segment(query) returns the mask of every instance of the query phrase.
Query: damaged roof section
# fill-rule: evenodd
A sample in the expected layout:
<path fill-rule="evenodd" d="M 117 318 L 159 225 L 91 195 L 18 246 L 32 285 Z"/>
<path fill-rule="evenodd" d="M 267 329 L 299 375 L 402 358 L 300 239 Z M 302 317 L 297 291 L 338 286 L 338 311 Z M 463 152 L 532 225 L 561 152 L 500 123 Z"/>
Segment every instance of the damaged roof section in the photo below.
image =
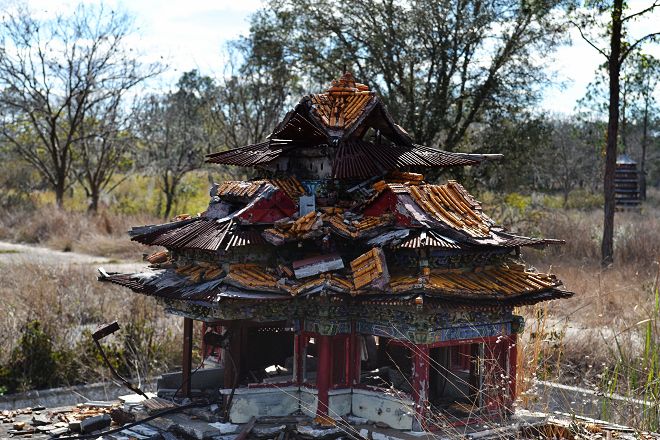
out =
<path fill-rule="evenodd" d="M 524 270 L 520 263 L 520 246 L 540 247 L 562 241 L 520 236 L 507 231 L 486 214 L 477 200 L 458 182 L 450 180 L 443 184 L 430 184 L 418 170 L 477 164 L 489 156 L 447 152 L 415 144 L 405 130 L 397 125 L 378 96 L 346 73 L 325 92 L 304 97 L 264 142 L 207 156 L 209 162 L 260 168 L 258 178 L 244 181 L 228 181 L 211 187 L 209 208 L 196 216 L 184 216 L 169 224 L 135 227 L 131 232 L 132 239 L 143 244 L 166 247 L 147 258 L 155 272 L 136 274 L 102 274 L 100 278 L 148 295 L 194 302 L 212 308 L 225 299 L 253 301 L 284 300 L 296 302 L 299 298 L 328 296 L 337 301 L 406 301 L 418 295 L 429 299 L 480 306 L 525 304 L 571 295 L 554 276 Z"/>
<path fill-rule="evenodd" d="M 332 172 L 329 177 L 337 179 L 362 179 L 407 167 L 441 168 L 459 166 L 476 165 L 486 159 L 499 159 L 501 155 L 454 153 L 414 144 L 408 133 L 395 122 L 378 96 L 364 85 L 356 82 L 350 74 L 345 74 L 342 78 L 335 80 L 327 92 L 303 97 L 299 103 L 274 130 L 266 141 L 259 143 L 207 155 L 207 162 L 211 163 L 268 169 L 286 172 L 291 171 L 286 160 L 297 157 L 309 150 L 319 152 L 325 149 L 331 162 Z M 368 139 L 366 134 L 372 132 L 377 134 L 373 140 Z"/>
<path fill-rule="evenodd" d="M 204 301 L 216 303 L 224 298 L 261 300 L 278 299 L 291 299 L 296 296 L 315 294 L 347 295 L 361 297 L 386 294 L 393 297 L 403 294 L 417 293 L 432 298 L 447 299 L 453 302 L 480 304 L 491 304 L 499 302 L 516 305 L 532 303 L 539 299 L 545 300 L 566 297 L 573 294 L 564 290 L 561 282 L 552 275 L 525 270 L 523 266 L 503 266 L 479 267 L 472 269 L 427 269 L 414 274 L 401 274 L 390 276 L 382 249 L 375 248 L 350 262 L 350 271 L 342 275 L 343 263 L 338 255 L 301 261 L 294 265 L 295 277 L 288 277 L 284 271 L 268 270 L 257 264 L 233 264 L 224 276 L 208 280 L 208 274 L 214 268 L 202 267 L 185 267 L 181 270 L 130 274 L 102 274 L 99 279 L 128 287 L 138 292 L 165 298 Z"/>

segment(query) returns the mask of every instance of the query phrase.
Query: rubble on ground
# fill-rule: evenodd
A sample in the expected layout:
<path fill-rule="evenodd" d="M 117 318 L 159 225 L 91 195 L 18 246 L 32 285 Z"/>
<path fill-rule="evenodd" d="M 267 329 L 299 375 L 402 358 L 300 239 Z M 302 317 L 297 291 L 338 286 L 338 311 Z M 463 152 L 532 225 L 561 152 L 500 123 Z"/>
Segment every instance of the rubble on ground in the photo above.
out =
<path fill-rule="evenodd" d="M 362 418 L 351 416 L 323 422 L 301 415 L 253 418 L 246 424 L 227 423 L 223 419 L 223 410 L 219 405 L 200 403 L 195 407 L 178 404 L 170 400 L 154 397 L 147 400 L 137 395 L 129 395 L 112 402 L 91 402 L 65 407 L 48 409 L 44 406 L 0 411 L 0 438 L 33 439 L 59 438 L 63 439 L 88 438 L 114 440 L 248 440 L 303 440 L 320 439 L 324 440 L 345 439 L 376 440 L 414 440 L 421 434 L 428 439 L 462 438 L 475 440 L 514 439 L 568 439 L 572 440 L 627 439 L 660 439 L 660 434 L 639 432 L 624 426 L 582 417 L 565 415 L 552 415 L 522 411 L 508 423 L 500 426 L 478 425 L 433 433 L 408 432 L 391 429 L 381 424 L 373 424 Z"/>

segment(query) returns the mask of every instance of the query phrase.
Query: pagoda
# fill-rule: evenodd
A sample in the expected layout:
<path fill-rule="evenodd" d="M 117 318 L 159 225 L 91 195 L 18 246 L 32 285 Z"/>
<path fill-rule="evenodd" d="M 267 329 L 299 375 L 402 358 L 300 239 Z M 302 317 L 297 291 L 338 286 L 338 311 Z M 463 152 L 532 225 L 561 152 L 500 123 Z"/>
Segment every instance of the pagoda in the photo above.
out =
<path fill-rule="evenodd" d="M 528 270 L 521 260 L 521 247 L 542 247 L 560 241 L 519 236 L 496 224 L 462 185 L 452 179 L 443 184 L 428 184 L 420 171 L 477 165 L 493 156 L 447 152 L 419 145 L 394 120 L 379 97 L 347 72 L 324 92 L 303 97 L 264 142 L 208 155 L 207 163 L 256 168 L 257 179 L 214 184 L 207 210 L 195 216 L 180 216 L 170 223 L 136 227 L 129 231 L 133 241 L 164 248 L 147 257 L 152 269 L 144 273 L 121 274 L 102 271 L 99 278 L 156 298 L 167 312 L 184 317 L 182 395 L 190 395 L 193 321 L 203 321 L 203 355 L 224 371 L 217 387 L 232 423 L 245 423 L 252 417 L 304 414 L 324 424 L 351 415 L 402 430 L 428 430 L 505 418 L 511 413 L 516 393 L 517 340 L 524 323 L 513 308 L 572 295 L 554 275 Z"/>

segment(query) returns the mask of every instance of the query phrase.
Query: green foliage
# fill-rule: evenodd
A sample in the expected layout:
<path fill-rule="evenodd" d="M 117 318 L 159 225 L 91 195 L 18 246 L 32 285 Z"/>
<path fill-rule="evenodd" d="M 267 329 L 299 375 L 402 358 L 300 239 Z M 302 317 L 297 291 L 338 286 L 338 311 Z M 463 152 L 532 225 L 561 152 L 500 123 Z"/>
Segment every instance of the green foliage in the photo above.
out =
<path fill-rule="evenodd" d="M 58 359 L 62 359 L 68 354 L 59 352 L 54 348 L 52 338 L 47 329 L 43 328 L 40 321 L 28 321 L 22 330 L 18 344 L 11 353 L 9 362 L 0 369 L 0 384 L 9 392 L 20 390 L 51 387 L 57 384 L 59 372 L 58 367 Z"/>
<path fill-rule="evenodd" d="M 510 193 L 505 196 L 504 201 L 509 207 L 517 211 L 518 215 L 523 215 L 528 208 L 531 204 L 531 197 L 522 195 L 517 193 Z"/>
<path fill-rule="evenodd" d="M 369 85 L 383 97 L 390 111 L 417 142 L 430 145 L 442 142 L 446 149 L 453 150 L 463 141 L 474 123 L 488 119 L 490 114 L 515 112 L 533 102 L 539 95 L 539 86 L 545 78 L 544 64 L 532 62 L 536 53 L 551 51 L 564 37 L 564 23 L 557 19 L 557 12 L 565 5 L 564 1 L 524 2 L 504 5 L 494 2 L 467 1 L 459 5 L 450 1 L 427 0 L 411 2 L 344 0 L 334 2 L 299 0 L 279 0 L 266 3 L 266 7 L 254 17 L 249 38 L 256 41 L 264 35 L 275 35 L 282 50 L 281 59 L 306 81 L 315 86 L 326 83 L 339 75 L 344 67 L 352 70 L 358 80 Z"/>
<path fill-rule="evenodd" d="M 570 192 L 565 207 L 571 209 L 589 210 L 602 208 L 604 202 L 602 193 L 595 193 L 586 189 L 577 189 Z"/>
<path fill-rule="evenodd" d="M 0 394 L 55 387 L 97 380 L 108 375 L 109 371 L 88 329 L 83 330 L 73 344 L 56 342 L 52 332 L 39 321 L 33 320 L 25 324 L 17 345 L 12 351 L 7 363 L 0 366 Z M 102 342 L 105 353 L 113 367 L 124 377 L 151 377 L 155 374 L 165 371 L 171 366 L 180 363 L 180 350 L 173 350 L 171 331 L 159 328 L 148 308 L 144 304 L 136 305 L 137 312 L 116 335 L 107 338 Z"/>

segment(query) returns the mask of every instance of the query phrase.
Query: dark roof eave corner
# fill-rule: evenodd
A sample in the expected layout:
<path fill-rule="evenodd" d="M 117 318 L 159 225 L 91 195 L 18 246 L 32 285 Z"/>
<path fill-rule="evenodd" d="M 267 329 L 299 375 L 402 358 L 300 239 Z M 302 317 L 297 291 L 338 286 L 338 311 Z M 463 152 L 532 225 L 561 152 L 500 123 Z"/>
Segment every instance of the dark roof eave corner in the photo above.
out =
<path fill-rule="evenodd" d="M 560 288 L 561 284 L 558 286 L 546 289 L 529 294 L 520 295 L 505 302 L 512 306 L 533 305 L 542 302 L 555 300 L 569 298 L 575 295 L 575 293 L 564 289 Z"/>
<path fill-rule="evenodd" d="M 387 123 L 392 129 L 400 138 L 405 146 L 410 147 L 414 146 L 414 141 L 411 135 L 408 133 L 396 122 L 378 96 L 375 97 L 376 104 L 373 108 L 372 111 L 378 108 L 380 109 L 384 118 Z"/>

